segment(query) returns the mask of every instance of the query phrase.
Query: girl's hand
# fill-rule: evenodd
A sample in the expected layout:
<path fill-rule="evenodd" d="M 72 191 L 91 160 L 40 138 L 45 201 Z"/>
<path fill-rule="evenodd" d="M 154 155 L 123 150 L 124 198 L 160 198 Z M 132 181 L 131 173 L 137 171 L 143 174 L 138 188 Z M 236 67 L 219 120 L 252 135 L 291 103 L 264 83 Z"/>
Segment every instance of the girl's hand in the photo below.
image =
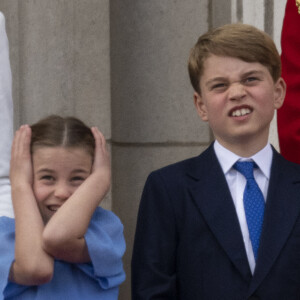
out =
<path fill-rule="evenodd" d="M 39 211 L 32 188 L 33 180 L 33 171 L 30 151 L 31 133 L 31 128 L 27 125 L 23 125 L 16 133 L 13 142 L 11 156 L 10 178 L 12 187 L 12 200 L 14 209 L 16 237 L 15 246 L 15 259 L 11 267 L 10 274 L 10 280 L 22 285 L 39 285 L 50 281 L 53 275 L 54 261 L 53 257 L 48 254 L 42 247 L 42 235 L 44 228 L 43 220 Z"/>
<path fill-rule="evenodd" d="M 33 180 L 32 162 L 31 157 L 30 151 L 31 133 L 31 128 L 27 125 L 22 125 L 18 131 L 17 131 L 13 140 L 11 155 L 10 170 L 10 178 L 12 186 L 13 187 L 17 185 L 18 186 L 28 185 L 32 186 Z"/>
<path fill-rule="evenodd" d="M 91 130 L 93 134 L 95 141 L 95 149 L 94 160 L 92 170 L 92 174 L 98 174 L 101 178 L 101 182 L 104 186 L 107 192 L 109 188 L 111 180 L 111 174 L 110 157 L 106 147 L 106 142 L 104 137 L 102 133 L 96 127 L 92 127 Z"/>

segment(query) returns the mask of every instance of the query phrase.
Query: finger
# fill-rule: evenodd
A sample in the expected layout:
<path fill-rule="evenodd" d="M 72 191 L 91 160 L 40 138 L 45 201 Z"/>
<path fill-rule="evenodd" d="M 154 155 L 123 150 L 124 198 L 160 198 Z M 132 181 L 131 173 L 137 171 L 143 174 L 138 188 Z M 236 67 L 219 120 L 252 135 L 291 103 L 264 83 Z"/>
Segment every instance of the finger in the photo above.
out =
<path fill-rule="evenodd" d="M 29 125 L 25 125 L 24 128 L 24 133 L 23 146 L 23 150 L 25 154 L 30 156 L 30 152 L 31 136 L 31 129 Z"/>
<path fill-rule="evenodd" d="M 28 132 L 27 134 L 28 127 L 26 125 L 22 125 L 20 128 L 20 133 L 18 139 L 18 150 L 19 154 L 27 153 L 26 152 L 26 148 L 28 145 L 28 141 L 27 143 L 28 137 Z"/>
<path fill-rule="evenodd" d="M 106 141 L 103 135 L 99 130 L 97 127 L 92 127 L 92 131 L 95 139 L 96 147 L 99 147 L 102 151 L 106 151 L 107 150 L 106 147 Z"/>
<path fill-rule="evenodd" d="M 15 157 L 17 155 L 19 148 L 22 129 L 22 125 L 16 132 L 13 140 L 12 149 L 12 157 Z"/>
<path fill-rule="evenodd" d="M 98 130 L 98 128 L 96 128 L 97 131 L 101 141 L 101 144 L 103 151 L 107 151 L 106 142 L 106 140 L 104 136 L 101 131 Z"/>
<path fill-rule="evenodd" d="M 95 152 L 99 149 L 101 149 L 101 139 L 99 135 L 99 131 L 96 127 L 92 127 L 91 130 L 93 134 L 95 142 Z"/>
<path fill-rule="evenodd" d="M 24 155 L 28 156 L 30 153 L 31 130 L 28 125 L 22 125 L 18 131 L 16 132 L 15 137 L 13 143 L 13 153 L 15 156 Z"/>

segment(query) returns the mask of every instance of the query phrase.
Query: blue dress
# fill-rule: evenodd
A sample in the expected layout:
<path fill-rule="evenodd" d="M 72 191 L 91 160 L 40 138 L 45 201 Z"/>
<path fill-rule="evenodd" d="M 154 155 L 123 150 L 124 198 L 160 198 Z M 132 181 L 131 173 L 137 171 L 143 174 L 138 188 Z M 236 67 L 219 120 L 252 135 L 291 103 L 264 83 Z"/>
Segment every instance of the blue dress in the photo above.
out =
<path fill-rule="evenodd" d="M 118 299 L 118 287 L 125 279 L 125 275 L 122 263 L 122 259 L 125 249 L 125 243 L 123 235 L 123 226 L 118 217 L 111 212 L 98 207 L 92 218 L 88 229 L 85 235 L 85 238 L 92 263 L 78 264 L 73 264 L 58 260 L 54 261 L 54 270 L 53 279 L 48 283 L 38 286 L 24 286 L 8 281 L 9 271 L 14 258 L 15 230 L 15 223 L 14 219 L 6 217 L 0 217 L 0 299 L 13 299 L 32 300 L 36 299 L 49 300 L 71 300 L 82 299 L 86 300 L 90 299 L 113 300 Z"/>

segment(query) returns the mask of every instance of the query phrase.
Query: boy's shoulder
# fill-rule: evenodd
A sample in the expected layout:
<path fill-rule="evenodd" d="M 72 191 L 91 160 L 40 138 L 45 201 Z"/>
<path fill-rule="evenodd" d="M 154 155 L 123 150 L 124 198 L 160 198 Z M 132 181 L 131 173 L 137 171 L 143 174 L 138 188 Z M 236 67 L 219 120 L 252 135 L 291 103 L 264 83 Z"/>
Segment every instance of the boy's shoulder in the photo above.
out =
<path fill-rule="evenodd" d="M 180 161 L 166 166 L 156 170 L 150 173 L 149 178 L 158 178 L 170 180 L 175 182 L 180 180 L 183 176 L 187 175 L 190 177 L 195 177 L 196 179 L 207 175 L 209 171 L 215 172 L 221 169 L 213 147 L 213 143 L 203 152 L 197 156 Z M 300 164 L 293 163 L 287 160 L 279 153 L 272 147 L 273 155 L 272 165 L 272 169 L 276 172 L 283 172 L 288 175 L 297 178 L 300 176 Z"/>
<path fill-rule="evenodd" d="M 279 167 L 283 172 L 284 170 L 284 174 L 288 176 L 294 175 L 298 177 L 299 175 L 300 177 L 300 164 L 299 164 L 289 161 L 286 159 L 279 153 L 275 150 L 273 149 L 274 156 L 273 157 L 273 163 L 272 167 L 275 168 Z"/>

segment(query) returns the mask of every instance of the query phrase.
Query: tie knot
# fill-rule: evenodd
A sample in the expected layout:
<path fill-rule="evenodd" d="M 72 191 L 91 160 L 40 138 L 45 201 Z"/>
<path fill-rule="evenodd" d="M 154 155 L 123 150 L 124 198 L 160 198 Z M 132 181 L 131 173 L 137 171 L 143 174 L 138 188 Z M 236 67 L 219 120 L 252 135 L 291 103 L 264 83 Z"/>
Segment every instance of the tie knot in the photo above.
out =
<path fill-rule="evenodd" d="M 254 178 L 253 174 L 253 170 L 256 165 L 255 164 L 253 161 L 249 161 L 241 162 L 239 161 L 234 164 L 234 168 L 238 171 L 245 176 L 246 179 L 252 179 Z"/>

